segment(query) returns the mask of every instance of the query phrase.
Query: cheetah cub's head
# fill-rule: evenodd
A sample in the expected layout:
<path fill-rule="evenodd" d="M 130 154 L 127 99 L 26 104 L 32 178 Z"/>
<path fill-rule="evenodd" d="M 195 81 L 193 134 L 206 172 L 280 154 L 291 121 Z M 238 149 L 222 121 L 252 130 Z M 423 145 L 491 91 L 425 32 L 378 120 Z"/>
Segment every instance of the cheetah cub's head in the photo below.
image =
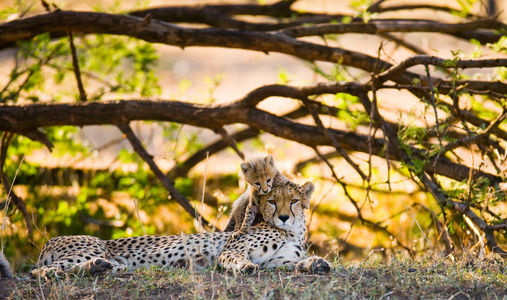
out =
<path fill-rule="evenodd" d="M 281 229 L 289 230 L 299 221 L 304 223 L 305 210 L 309 208 L 311 196 L 315 188 L 312 182 L 307 182 L 301 186 L 294 183 L 290 182 L 282 186 L 277 186 L 272 189 L 271 193 L 261 196 L 260 207 L 264 220 L 269 223 Z"/>
<path fill-rule="evenodd" d="M 248 184 L 258 191 L 260 195 L 264 195 L 270 192 L 273 184 L 274 178 L 277 174 L 278 170 L 276 167 L 273 155 L 271 154 L 263 158 L 255 158 L 241 164 L 241 169 Z"/>

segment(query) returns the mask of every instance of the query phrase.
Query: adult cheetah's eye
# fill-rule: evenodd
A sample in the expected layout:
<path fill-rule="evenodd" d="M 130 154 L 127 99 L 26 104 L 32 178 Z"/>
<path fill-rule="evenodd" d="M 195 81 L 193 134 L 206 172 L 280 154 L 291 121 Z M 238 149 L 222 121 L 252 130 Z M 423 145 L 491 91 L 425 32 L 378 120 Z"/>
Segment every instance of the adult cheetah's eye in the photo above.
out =
<path fill-rule="evenodd" d="M 300 200 L 298 199 L 292 199 L 291 202 L 291 204 L 294 204 L 298 202 Z"/>
<path fill-rule="evenodd" d="M 276 203 L 276 201 L 274 200 L 268 200 L 267 202 L 273 205 L 277 204 Z"/>

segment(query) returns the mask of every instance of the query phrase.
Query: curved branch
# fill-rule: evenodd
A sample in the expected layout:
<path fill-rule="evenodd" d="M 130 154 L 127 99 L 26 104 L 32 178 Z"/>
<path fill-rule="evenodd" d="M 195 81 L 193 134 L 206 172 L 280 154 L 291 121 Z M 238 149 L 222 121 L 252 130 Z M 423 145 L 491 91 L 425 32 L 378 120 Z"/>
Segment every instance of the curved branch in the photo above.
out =
<path fill-rule="evenodd" d="M 195 105 L 176 101 L 122 100 L 116 101 L 64 104 L 43 104 L 0 106 L 0 131 L 7 131 L 16 132 L 40 127 L 69 125 L 78 126 L 111 124 L 117 125 L 136 120 L 146 120 L 176 122 L 214 130 L 229 124 L 241 123 L 286 139 L 291 140 L 313 147 L 321 145 L 331 145 L 330 140 L 316 127 L 295 122 L 255 108 L 245 108 L 236 104 L 211 106 L 203 105 Z M 437 164 L 430 160 L 426 167 L 427 172 L 435 173 L 461 181 L 467 178 L 470 171 L 469 167 L 457 164 L 444 157 L 440 157 Z M 329 132 L 339 141 L 343 148 L 347 150 L 369 153 L 368 136 L 329 128 Z M 384 149 L 384 139 L 372 139 L 373 153 L 382 153 Z M 487 177 L 493 185 L 502 182 L 502 178 L 479 170 L 477 175 Z M 413 148 L 413 155 L 427 156 L 420 150 Z M 394 159 L 399 159 L 395 152 L 388 154 Z"/>
<path fill-rule="evenodd" d="M 300 30 L 295 28 L 307 24 L 318 24 L 334 22 L 341 22 L 346 15 L 332 15 L 301 12 L 290 8 L 295 1 L 282 1 L 269 5 L 215 5 L 158 7 L 130 12 L 129 15 L 143 18 L 150 15 L 159 20 L 171 23 L 184 23 L 205 24 L 219 28 L 255 31 L 268 31 L 281 30 L 294 37 L 307 35 L 292 34 Z M 401 22 L 422 22 L 423 26 L 415 27 L 413 31 L 443 32 L 468 40 L 473 37 L 484 44 L 498 41 L 501 35 L 492 31 L 476 30 L 483 28 L 487 29 L 500 28 L 505 25 L 497 20 L 489 19 L 482 19 L 462 24 L 445 24 L 430 20 L 411 20 L 375 19 L 366 24 L 359 18 L 354 18 L 353 23 L 332 25 L 339 29 L 321 34 L 338 33 L 377 33 L 370 29 L 372 24 L 378 24 Z M 276 22 L 260 23 L 253 23 L 233 18 L 234 15 L 264 16 L 276 18 Z M 403 5 L 404 9 L 410 9 L 425 8 L 450 12 L 456 11 L 446 7 L 434 6 L 413 6 Z M 376 3 L 368 8 L 371 12 L 397 10 L 397 7 L 379 8 Z M 409 30 L 402 28 L 392 30 L 400 32 Z M 308 35 L 322 35 L 318 33 Z"/>
<path fill-rule="evenodd" d="M 148 14 L 151 14 L 154 18 L 169 22 L 201 23 L 203 19 L 207 19 L 207 13 L 212 12 L 230 15 L 270 16 L 273 17 L 291 17 L 294 11 L 290 7 L 297 0 L 283 0 L 269 5 L 247 4 L 234 4 L 212 5 L 188 6 L 182 6 L 160 7 L 134 11 L 128 14 L 139 17 L 144 17 Z"/>
<path fill-rule="evenodd" d="M 155 43 L 161 43 L 180 47 L 199 46 L 232 48 L 265 52 L 277 52 L 312 61 L 323 61 L 342 64 L 370 72 L 392 68 L 392 64 L 358 52 L 298 40 L 287 36 L 283 34 L 215 29 L 200 29 L 184 28 L 157 20 L 151 20 L 151 22 L 131 16 L 86 12 L 57 11 L 52 13 L 39 15 L 9 22 L 0 25 L 0 47 L 5 43 L 32 38 L 39 34 L 63 31 L 69 31 L 87 34 L 109 34 L 124 35 Z M 503 94 L 507 94 L 507 85 L 502 83 L 482 83 L 470 81 L 467 88 L 479 90 L 489 90 Z M 412 79 L 417 78 L 423 83 L 427 81 L 426 77 L 405 71 L 401 76 L 390 76 L 389 79 L 399 84 L 412 84 Z M 435 78 L 435 83 L 446 82 L 438 78 Z"/>
<path fill-rule="evenodd" d="M 14 133 L 10 132 L 4 132 L 1 137 L 0 150 L 0 180 L 2 181 L 5 192 L 8 197 L 20 211 L 22 214 L 25 222 L 27 226 L 28 233 L 31 237 L 32 231 L 32 227 L 31 222 L 28 211 L 24 202 L 21 198 L 17 196 L 13 189 L 14 182 L 10 182 L 8 177 L 4 170 L 6 158 L 7 158 L 7 150 L 11 142 L 14 137 Z"/>
<path fill-rule="evenodd" d="M 206 158 L 206 154 L 207 152 L 211 155 L 225 149 L 230 145 L 223 140 L 224 139 L 220 139 L 215 142 L 201 149 L 188 158 L 183 162 L 174 166 L 168 173 L 172 177 L 170 178 L 175 178 L 185 176 L 193 167 Z M 261 132 L 258 130 L 250 127 L 246 129 L 235 133 L 230 136 L 237 142 L 240 142 L 258 136 Z"/>
<path fill-rule="evenodd" d="M 184 162 L 176 164 L 168 173 L 173 178 L 185 176 L 193 167 L 206 158 L 206 153 L 209 153 L 210 156 L 222 150 L 223 150 L 229 146 L 222 138 L 201 149 L 185 160 Z M 258 136 L 261 132 L 254 128 L 250 127 L 243 130 L 236 132 L 230 136 L 237 142 L 241 142 Z M 283 116 L 291 119 L 296 119 L 307 115 L 308 111 L 303 106 L 293 111 Z"/>
<path fill-rule="evenodd" d="M 320 25 L 295 27 L 284 29 L 277 31 L 292 37 L 319 36 L 330 34 L 361 33 L 359 34 L 375 34 L 391 32 L 434 32 L 452 34 L 462 33 L 468 30 L 469 34 L 477 34 L 479 29 L 499 29 L 507 26 L 497 21 L 490 19 L 486 19 L 460 23 L 445 23 L 429 20 L 410 20 L 387 19 L 383 20 L 373 20 L 367 23 L 361 23 L 357 22 L 345 24 L 322 24 Z M 496 34 L 498 40 L 502 35 Z"/>
<path fill-rule="evenodd" d="M 227 30 L 211 28 L 207 29 L 200 29 L 184 28 L 155 19 L 147 24 L 142 19 L 131 16 L 89 12 L 58 11 L 0 24 L 0 46 L 6 43 L 33 38 L 38 34 L 65 31 L 88 34 L 109 34 L 124 35 L 155 43 L 160 43 L 182 47 L 197 46 L 233 48 L 266 52 L 275 52 L 287 54 L 307 60 L 317 60 L 343 64 L 372 72 L 376 66 L 381 70 L 389 68 L 391 64 L 383 61 L 377 62 L 376 58 L 361 53 L 338 48 L 333 48 L 291 38 L 283 34 Z"/>

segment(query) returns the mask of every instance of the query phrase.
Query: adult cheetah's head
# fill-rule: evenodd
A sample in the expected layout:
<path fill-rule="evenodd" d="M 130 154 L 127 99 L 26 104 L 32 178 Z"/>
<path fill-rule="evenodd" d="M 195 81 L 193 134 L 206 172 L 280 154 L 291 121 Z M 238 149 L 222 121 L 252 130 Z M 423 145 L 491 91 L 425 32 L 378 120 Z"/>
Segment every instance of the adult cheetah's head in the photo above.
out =
<path fill-rule="evenodd" d="M 310 199 L 315 187 L 312 182 L 307 182 L 301 186 L 294 183 L 290 182 L 284 185 L 275 187 L 266 195 L 261 195 L 260 208 L 265 221 L 281 229 L 287 230 L 292 228 L 298 220 L 304 220 L 305 209 L 309 209 Z"/>

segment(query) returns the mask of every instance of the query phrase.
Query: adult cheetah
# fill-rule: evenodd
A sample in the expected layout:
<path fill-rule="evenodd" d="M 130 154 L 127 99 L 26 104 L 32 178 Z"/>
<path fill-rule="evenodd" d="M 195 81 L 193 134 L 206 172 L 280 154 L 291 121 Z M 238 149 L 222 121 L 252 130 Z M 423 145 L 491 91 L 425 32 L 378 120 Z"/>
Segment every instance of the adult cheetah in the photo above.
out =
<path fill-rule="evenodd" d="M 167 267 L 187 266 L 198 267 L 205 267 L 216 261 L 227 270 L 243 272 L 256 271 L 259 267 L 278 267 L 282 266 L 308 272 L 329 272 L 331 263 L 317 256 L 307 257 L 304 250 L 305 224 L 305 211 L 309 206 L 310 198 L 315 186 L 309 181 L 302 186 L 292 183 L 276 187 L 267 195 L 262 195 L 260 208 L 265 221 L 251 228 L 249 233 L 237 239 L 229 239 L 232 232 L 216 232 L 169 236 L 146 236 L 104 240 L 90 236 L 62 236 L 53 238 L 44 246 L 39 259 L 38 268 L 32 271 L 32 276 L 36 277 L 40 276 L 45 277 L 50 274 L 79 273 L 98 275 L 134 268 L 154 266 Z"/>

